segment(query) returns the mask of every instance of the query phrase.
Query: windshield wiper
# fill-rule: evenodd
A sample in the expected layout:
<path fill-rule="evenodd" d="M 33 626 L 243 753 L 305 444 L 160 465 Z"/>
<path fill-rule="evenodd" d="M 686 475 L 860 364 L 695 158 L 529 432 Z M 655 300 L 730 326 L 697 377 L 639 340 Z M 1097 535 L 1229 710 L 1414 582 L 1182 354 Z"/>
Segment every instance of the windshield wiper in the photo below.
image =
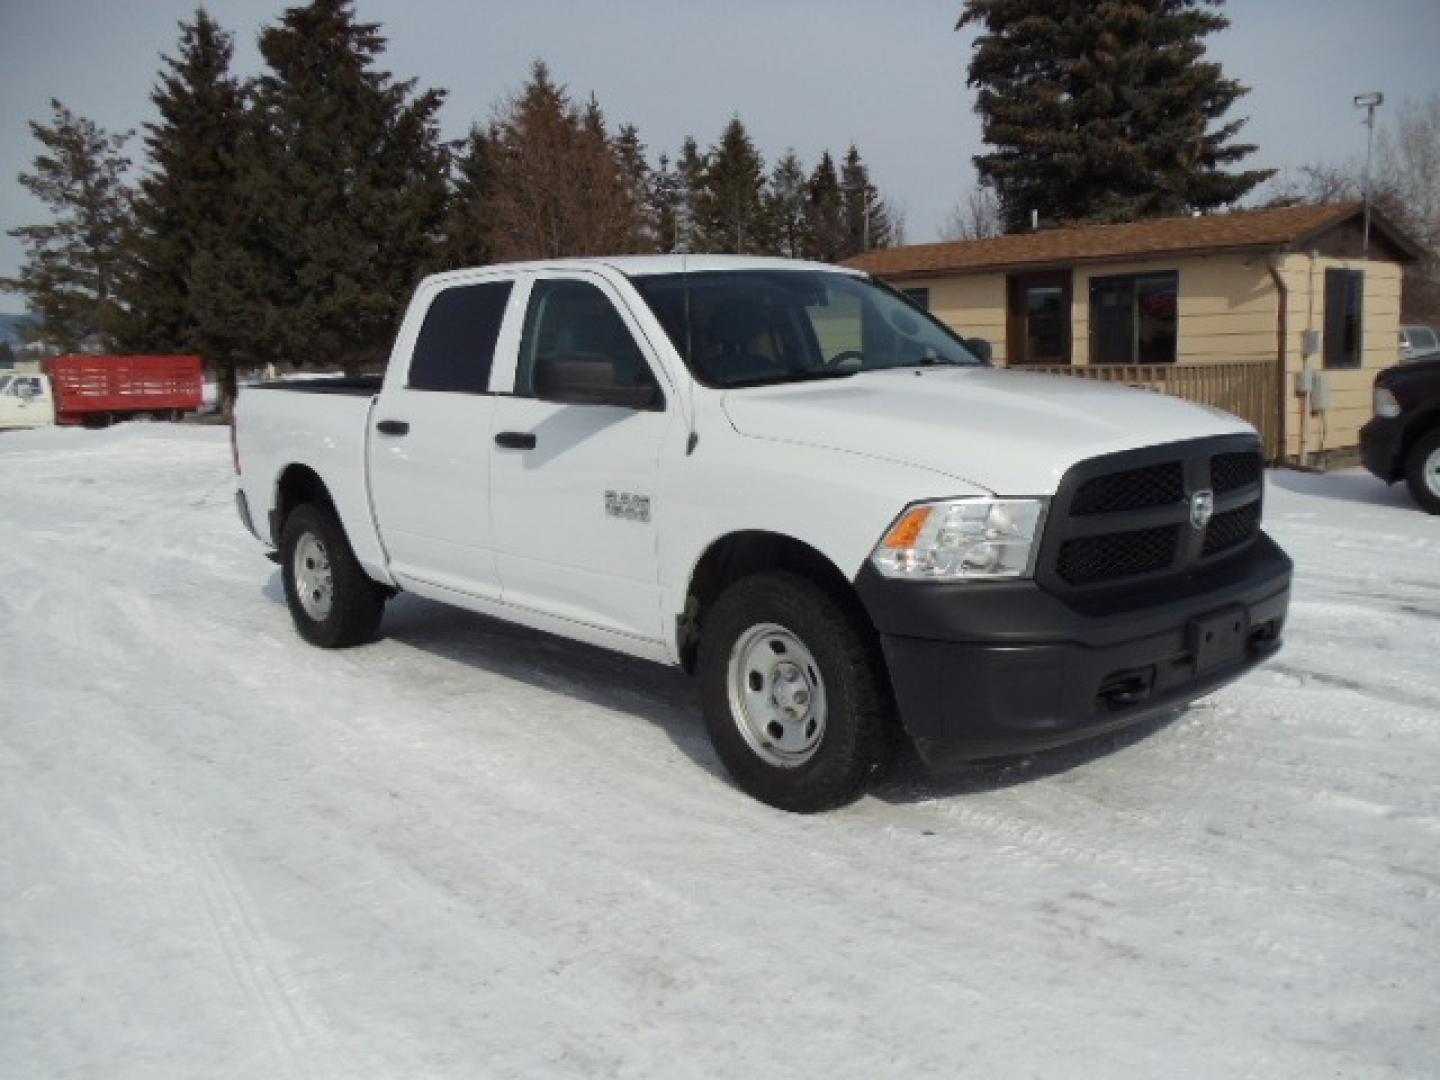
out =
<path fill-rule="evenodd" d="M 825 368 L 786 373 L 768 377 L 744 380 L 723 384 L 726 389 L 743 388 L 832 379 L 849 378 L 864 369 L 857 367 L 853 368 Z"/>

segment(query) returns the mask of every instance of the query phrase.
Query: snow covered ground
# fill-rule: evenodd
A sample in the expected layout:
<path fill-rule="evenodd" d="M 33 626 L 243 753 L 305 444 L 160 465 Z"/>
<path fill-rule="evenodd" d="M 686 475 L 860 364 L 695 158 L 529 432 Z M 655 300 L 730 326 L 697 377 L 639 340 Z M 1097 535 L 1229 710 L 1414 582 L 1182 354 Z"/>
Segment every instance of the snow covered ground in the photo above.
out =
<path fill-rule="evenodd" d="M 1299 566 L 1287 648 L 1273 664 L 1183 713 L 1118 739 L 935 781 L 907 766 L 851 809 L 808 819 L 773 812 L 731 789 L 707 746 L 690 684 L 679 674 L 405 597 L 391 606 L 381 643 L 341 654 L 305 648 L 291 631 L 275 569 L 237 523 L 225 430 L 135 423 L 104 432 L 53 430 L 0 435 L 0 1065 L 4 1077 L 1045 1077 L 1421 1077 L 1440 1070 L 1440 524 L 1364 474 L 1271 474 L 1270 527 Z"/>

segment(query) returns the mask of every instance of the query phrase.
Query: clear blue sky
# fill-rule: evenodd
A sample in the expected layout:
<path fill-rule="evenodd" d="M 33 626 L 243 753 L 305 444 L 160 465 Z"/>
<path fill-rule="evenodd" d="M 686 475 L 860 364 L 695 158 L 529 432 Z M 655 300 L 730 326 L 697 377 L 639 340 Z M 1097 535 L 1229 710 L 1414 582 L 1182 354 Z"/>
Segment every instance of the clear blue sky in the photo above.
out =
<path fill-rule="evenodd" d="M 982 148 L 963 75 L 973 34 L 953 32 L 959 0 L 358 0 L 361 17 L 382 23 L 390 41 L 389 70 L 451 91 L 442 117 L 447 136 L 457 136 L 523 82 L 532 58 L 543 57 L 578 98 L 595 91 L 612 121 L 634 121 L 654 155 L 676 149 L 688 133 L 709 145 L 732 114 L 740 113 L 769 161 L 792 145 L 810 165 L 822 150 L 857 142 L 880 188 L 903 209 L 911 242 L 934 239 L 950 208 L 974 180 L 969 157 Z M 1355 93 L 1381 88 L 1392 101 L 1440 92 L 1440 0 L 1233 0 L 1224 8 L 1234 25 L 1211 40 L 1211 53 L 1253 91 L 1234 111 L 1252 117 L 1246 136 L 1262 148 L 1253 163 L 1290 169 L 1309 161 L 1348 158 L 1363 150 L 1363 131 L 1350 101 Z M 111 130 L 135 127 L 151 116 L 148 98 L 162 52 L 174 52 L 178 21 L 193 12 L 194 0 L 0 0 L 0 230 L 43 219 L 43 213 L 13 178 L 35 155 L 26 120 L 46 117 L 52 95 Z M 255 38 L 286 5 L 276 0 L 210 0 L 209 11 L 236 36 L 238 71 L 251 74 L 260 67 Z M 22 259 L 19 242 L 0 234 L 0 275 L 16 272 Z M 20 298 L 0 294 L 0 310 L 19 310 Z"/>

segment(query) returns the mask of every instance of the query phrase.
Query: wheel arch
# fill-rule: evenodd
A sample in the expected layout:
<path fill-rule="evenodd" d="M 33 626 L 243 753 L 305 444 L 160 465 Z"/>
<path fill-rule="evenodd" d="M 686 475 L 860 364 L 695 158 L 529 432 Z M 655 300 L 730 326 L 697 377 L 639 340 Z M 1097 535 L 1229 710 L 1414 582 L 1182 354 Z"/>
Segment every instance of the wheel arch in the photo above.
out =
<path fill-rule="evenodd" d="M 699 640 L 706 613 L 720 595 L 732 584 L 755 573 L 773 570 L 786 570 L 806 578 L 834 598 L 865 634 L 875 636 L 878 649 L 878 635 L 853 584 L 828 556 L 805 542 L 781 533 L 758 529 L 732 532 L 713 541 L 697 560 L 690 573 L 685 593 L 684 608 L 676 620 L 676 644 L 682 667 L 691 674 L 695 669 Z"/>
<path fill-rule="evenodd" d="M 306 503 L 313 503 L 333 507 L 333 499 L 326 484 L 315 470 L 305 464 L 293 463 L 284 468 L 277 479 L 275 497 L 269 523 L 272 541 L 278 548 L 286 520 L 295 508 Z"/>
<path fill-rule="evenodd" d="M 1395 479 L 1403 478 L 1407 472 L 1410 455 L 1415 445 L 1423 438 L 1440 427 L 1440 405 L 1427 406 L 1407 423 L 1402 436 L 1400 448 L 1394 468 Z"/>

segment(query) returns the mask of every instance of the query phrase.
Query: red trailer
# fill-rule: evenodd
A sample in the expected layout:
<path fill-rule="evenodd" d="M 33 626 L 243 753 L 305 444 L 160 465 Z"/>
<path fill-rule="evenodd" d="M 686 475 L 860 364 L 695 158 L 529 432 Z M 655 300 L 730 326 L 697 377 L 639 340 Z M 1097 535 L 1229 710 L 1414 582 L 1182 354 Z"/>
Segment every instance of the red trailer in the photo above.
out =
<path fill-rule="evenodd" d="M 161 356 L 72 355 L 50 358 L 43 363 L 50 378 L 55 399 L 56 422 L 60 424 L 84 424 L 100 427 L 117 419 L 142 415 L 171 420 L 201 407 L 203 386 L 203 361 L 195 355 Z"/>

